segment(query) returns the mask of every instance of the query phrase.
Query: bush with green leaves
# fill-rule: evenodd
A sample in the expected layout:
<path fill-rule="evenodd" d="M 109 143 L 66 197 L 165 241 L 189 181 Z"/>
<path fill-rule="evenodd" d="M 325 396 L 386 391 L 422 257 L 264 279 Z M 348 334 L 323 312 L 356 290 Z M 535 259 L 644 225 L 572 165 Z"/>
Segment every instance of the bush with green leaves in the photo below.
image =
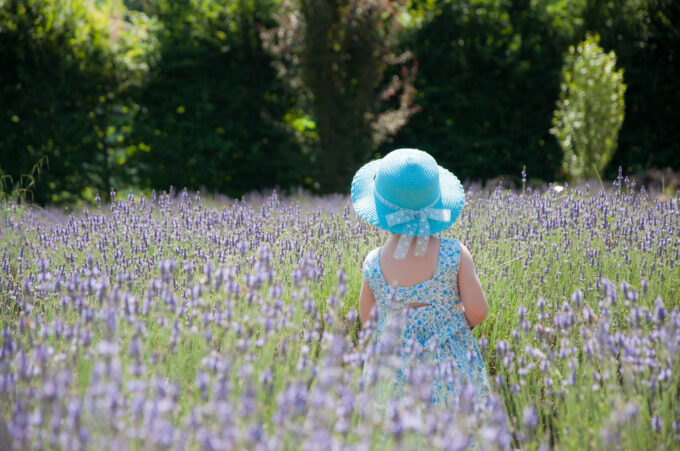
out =
<path fill-rule="evenodd" d="M 563 169 L 569 178 L 573 180 L 597 177 L 610 160 L 616 148 L 618 133 L 624 118 L 624 95 L 626 87 L 623 81 L 623 69 L 616 70 L 616 57 L 614 52 L 605 53 L 599 45 L 599 35 L 591 35 L 576 47 L 570 47 L 565 59 L 562 77 L 561 92 L 553 118 L 554 127 L 551 131 L 556 135 L 564 152 Z"/>
<path fill-rule="evenodd" d="M 153 22 L 141 14 L 127 11 L 119 1 L 63 0 L 5 0 L 0 3 L 0 106 L 0 173 L 12 178 L 11 184 L 16 184 L 40 161 L 43 168 L 33 187 L 34 200 L 41 203 L 73 201 L 80 198 L 94 198 L 94 190 L 108 191 L 111 186 L 131 182 L 132 169 L 127 162 L 132 150 L 126 144 L 135 105 L 129 95 L 129 88 L 140 83 L 147 68 L 145 53 L 154 46 L 150 32 Z"/>
<path fill-rule="evenodd" d="M 257 28 L 271 24 L 269 13 L 276 2 L 272 0 L 230 0 L 221 2 L 196 0 L 160 0 L 155 2 L 130 2 L 129 8 L 138 8 L 158 21 L 159 57 L 150 63 L 150 69 L 143 86 L 133 94 L 140 107 L 132 132 L 132 144 L 139 149 L 135 161 L 143 188 L 167 189 L 170 184 L 178 188 L 204 189 L 236 197 L 257 189 L 278 185 L 283 188 L 299 184 L 302 163 L 299 149 L 289 138 L 281 122 L 293 103 L 283 88 L 283 83 L 277 79 L 270 56 L 263 50 Z"/>
<path fill-rule="evenodd" d="M 574 0 L 567 1 L 492 0 L 410 0 L 409 11 L 415 22 L 402 42 L 420 64 L 414 83 L 417 92 L 415 103 L 422 108 L 379 152 L 385 153 L 397 147 L 418 147 L 426 150 L 464 179 L 483 180 L 502 175 L 512 175 L 518 184 L 523 164 L 530 177 L 553 180 L 561 175 L 562 151 L 556 138 L 549 133 L 556 100 L 559 96 L 560 75 L 564 52 L 584 39 L 588 31 L 599 33 L 602 47 L 616 51 L 618 64 L 626 73 L 625 119 L 620 132 L 618 149 L 602 175 L 613 179 L 620 164 L 628 174 L 655 167 L 680 167 L 680 110 L 676 106 L 680 101 L 679 79 L 680 39 L 677 26 L 680 21 L 680 2 L 673 0 Z"/>
<path fill-rule="evenodd" d="M 525 164 L 530 175 L 542 174 L 551 179 L 559 168 L 559 148 L 548 132 L 554 101 L 558 94 L 560 55 L 567 45 L 555 36 L 551 19 L 545 15 L 540 5 L 518 6 L 507 0 L 418 0 L 410 3 L 414 23 L 407 33 L 403 45 L 411 50 L 419 64 L 414 84 L 417 91 L 415 102 L 422 108 L 394 138 L 380 149 L 383 154 L 396 147 L 417 147 L 432 153 L 444 166 L 452 169 L 463 179 L 485 179 L 503 174 L 519 174 Z"/>
<path fill-rule="evenodd" d="M 297 111 L 289 120 L 296 135 L 314 163 L 316 180 L 313 187 L 326 192 L 341 192 L 346 191 L 358 166 L 373 155 L 375 148 L 400 129 L 417 109 L 413 105 L 414 91 L 411 80 L 417 68 L 409 62 L 410 52 L 397 52 L 399 38 L 400 20 L 407 12 L 400 3 L 381 0 L 283 0 L 274 16 L 278 23 L 276 27 L 261 30 L 265 45 L 274 58 L 280 75 L 298 99 Z"/>
<path fill-rule="evenodd" d="M 560 175 L 563 151 L 550 131 L 564 53 L 590 31 L 599 33 L 602 47 L 613 50 L 626 75 L 625 114 L 616 151 L 601 176 L 613 179 L 620 164 L 628 174 L 658 167 L 680 168 L 680 64 L 680 2 L 673 0 L 580 0 L 540 2 L 529 0 L 431 0 L 389 1 L 223 0 L 0 0 L 0 176 L 6 192 L 21 190 L 38 203 L 69 203 L 128 186 L 164 191 L 169 185 L 214 191 L 234 196 L 273 185 L 347 190 L 349 177 L 364 161 L 401 146 L 425 149 L 464 179 L 480 180 L 513 173 L 518 183 L 523 165 L 530 177 L 552 180 Z M 261 46 L 268 29 L 275 31 L 279 50 Z M 414 57 L 409 60 L 394 58 L 408 49 Z"/>

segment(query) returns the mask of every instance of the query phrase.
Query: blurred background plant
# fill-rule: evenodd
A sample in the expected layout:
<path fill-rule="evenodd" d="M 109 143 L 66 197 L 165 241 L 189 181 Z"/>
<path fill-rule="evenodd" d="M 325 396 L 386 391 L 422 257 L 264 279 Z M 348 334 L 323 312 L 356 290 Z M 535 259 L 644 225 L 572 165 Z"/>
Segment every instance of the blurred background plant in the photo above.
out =
<path fill-rule="evenodd" d="M 356 169 L 377 147 L 407 123 L 409 117 L 418 110 L 413 104 L 414 90 L 411 82 L 417 67 L 409 61 L 412 55 L 407 51 L 397 54 L 399 22 L 408 11 L 401 3 L 382 0 L 283 0 L 275 14 L 277 27 L 261 30 L 264 44 L 274 58 L 279 77 L 287 81 L 291 91 L 298 99 L 299 115 L 290 123 L 301 145 L 309 154 L 317 169 L 313 174 L 317 180 L 314 187 L 326 192 L 343 192 Z M 390 74 L 391 66 L 401 66 L 400 72 Z M 312 119 L 301 123 L 300 117 Z M 314 133 L 303 133 L 310 128 Z"/>
<path fill-rule="evenodd" d="M 130 90 L 141 84 L 148 69 L 145 56 L 154 50 L 153 20 L 142 14 L 127 10 L 120 1 L 112 0 L 93 2 L 86 0 L 7 0 L 0 3 L 0 52 L 2 56 L 2 68 L 0 72 L 0 102 L 2 109 L 0 124 L 0 166 L 4 172 L 17 180 L 44 157 L 48 158 L 42 174 L 32 187 L 36 201 L 60 203 L 73 201 L 79 198 L 93 199 L 96 191 L 108 192 L 110 186 L 135 183 L 135 168 L 127 164 L 127 158 L 135 152 L 127 145 L 137 107 Z"/>
<path fill-rule="evenodd" d="M 624 97 L 626 86 L 623 81 L 623 69 L 616 70 L 616 57 L 614 52 L 605 53 L 598 44 L 600 39 L 597 34 L 588 37 L 576 47 L 571 46 L 565 60 L 562 76 L 561 91 L 553 119 L 554 128 L 550 130 L 557 138 L 564 153 L 563 169 L 571 181 L 586 179 L 600 178 L 600 173 L 611 159 L 616 148 L 618 133 L 624 119 Z"/>
<path fill-rule="evenodd" d="M 132 131 L 133 145 L 142 150 L 134 162 L 139 166 L 141 186 L 148 188 L 173 186 L 208 190 L 235 196 L 266 186 L 283 185 L 296 185 L 302 182 L 295 170 L 302 156 L 293 140 L 288 137 L 284 125 L 284 117 L 294 105 L 294 98 L 287 93 L 272 67 L 272 59 L 263 49 L 257 30 L 258 23 L 273 25 L 271 18 L 277 2 L 270 0 L 231 0 L 225 1 L 175 0 L 160 0 L 153 2 L 137 2 L 129 6 L 158 21 L 157 36 L 159 42 L 158 55 L 153 59 L 146 81 L 134 94 L 140 106 L 140 112 Z"/>
<path fill-rule="evenodd" d="M 16 181 L 11 175 L 0 173 L 0 201 L 5 202 L 11 202 L 14 204 L 23 204 L 33 202 L 33 190 L 35 186 L 36 179 L 40 174 L 40 172 L 47 163 L 47 156 L 43 156 L 31 169 L 28 174 L 22 174 Z"/>
<path fill-rule="evenodd" d="M 0 169 L 16 181 L 46 155 L 48 162 L 31 191 L 39 204 L 89 202 L 113 188 L 148 191 L 173 186 L 236 195 L 276 185 L 283 189 L 298 187 L 320 191 L 345 191 L 358 165 L 398 147 L 422 147 L 464 180 L 487 180 L 501 176 L 518 183 L 523 165 L 530 177 L 553 181 L 562 176 L 563 149 L 550 132 L 565 54 L 590 34 L 598 34 L 604 53 L 613 52 L 626 78 L 625 115 L 610 162 L 600 171 L 603 178 L 614 179 L 620 165 L 626 174 L 645 174 L 654 169 L 680 171 L 679 89 L 680 2 L 672 0 L 465 0 L 357 1 L 255 0 L 157 0 L 0 0 Z"/>

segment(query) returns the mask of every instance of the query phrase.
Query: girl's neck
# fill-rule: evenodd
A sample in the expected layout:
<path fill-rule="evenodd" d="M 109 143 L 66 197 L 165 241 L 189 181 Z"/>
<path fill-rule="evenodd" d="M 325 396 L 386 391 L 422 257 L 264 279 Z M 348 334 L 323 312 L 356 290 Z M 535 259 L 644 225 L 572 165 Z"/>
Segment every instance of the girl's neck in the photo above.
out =
<path fill-rule="evenodd" d="M 383 250 L 391 256 L 401 237 L 401 234 L 392 233 L 390 236 L 385 244 L 384 243 Z M 428 248 L 433 247 L 439 248 L 439 237 L 436 235 L 430 235 L 430 239 L 428 244 Z M 412 256 L 415 250 L 416 240 L 415 236 L 411 241 L 407 256 Z"/>
<path fill-rule="evenodd" d="M 441 244 L 440 239 L 436 236 L 430 236 L 427 251 L 424 256 L 415 256 L 415 239 L 412 239 L 410 248 L 404 259 L 396 260 L 393 255 L 401 235 L 397 234 L 393 234 L 381 249 L 379 256 L 382 273 L 384 279 L 390 285 L 410 287 L 432 279 L 435 275 L 438 264 Z"/>

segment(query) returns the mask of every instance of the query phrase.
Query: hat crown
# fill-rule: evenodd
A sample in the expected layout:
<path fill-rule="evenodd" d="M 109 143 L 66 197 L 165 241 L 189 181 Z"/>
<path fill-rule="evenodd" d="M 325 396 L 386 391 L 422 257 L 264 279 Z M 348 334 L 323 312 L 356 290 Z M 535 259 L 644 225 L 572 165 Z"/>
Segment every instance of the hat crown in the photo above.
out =
<path fill-rule="evenodd" d="M 420 209 L 434 202 L 440 194 L 439 171 L 436 161 L 428 153 L 415 149 L 398 149 L 386 155 L 381 161 L 375 180 L 375 189 L 384 199 L 400 207 L 410 209 Z"/>

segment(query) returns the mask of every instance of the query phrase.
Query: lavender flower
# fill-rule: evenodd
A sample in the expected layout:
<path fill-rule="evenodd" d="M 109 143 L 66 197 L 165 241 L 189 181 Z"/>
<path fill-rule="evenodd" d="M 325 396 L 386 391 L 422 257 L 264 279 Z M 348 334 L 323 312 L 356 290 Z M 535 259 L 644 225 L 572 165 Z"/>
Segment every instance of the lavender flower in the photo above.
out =
<path fill-rule="evenodd" d="M 396 447 L 452 449 L 471 447 L 536 449 L 605 443 L 610 447 L 630 448 L 635 442 L 624 432 L 638 421 L 637 401 L 652 406 L 648 441 L 680 440 L 676 418 L 680 405 L 669 395 L 677 384 L 680 319 L 675 293 L 680 245 L 680 199 L 631 192 L 633 181 L 622 178 L 629 191 L 570 186 L 517 192 L 466 187 L 466 205 L 456 226 L 444 234 L 457 237 L 472 250 L 479 275 L 490 302 L 489 317 L 474 330 L 494 391 L 485 405 L 472 405 L 469 389 L 463 389 L 454 409 L 432 409 L 434 370 L 426 364 L 400 369 L 401 325 L 384 322 L 385 306 L 374 308 L 368 324 L 360 324 L 357 306 L 363 256 L 384 241 L 385 234 L 356 218 L 345 196 L 319 198 L 252 195 L 238 201 L 226 199 L 203 206 L 201 196 L 185 191 L 151 194 L 150 198 L 112 195 L 111 207 L 73 214 L 3 205 L 0 260 L 0 392 L 7 401 L 7 447 L 0 428 L 0 447 L 23 449 L 57 448 L 280 449 L 293 448 L 370 449 L 384 438 Z M 569 415 L 582 394 L 602 404 L 590 414 L 588 431 L 577 437 Z M 386 412 L 378 401 L 395 377 L 406 381 L 404 391 Z M 457 364 L 478 358 L 469 349 L 456 361 L 437 366 L 444 380 L 455 381 Z M 412 340 L 405 346 L 413 352 L 436 356 L 441 340 Z M 378 344 L 372 339 L 378 327 L 389 339 Z M 373 357 L 382 363 L 374 372 L 365 363 Z"/>

